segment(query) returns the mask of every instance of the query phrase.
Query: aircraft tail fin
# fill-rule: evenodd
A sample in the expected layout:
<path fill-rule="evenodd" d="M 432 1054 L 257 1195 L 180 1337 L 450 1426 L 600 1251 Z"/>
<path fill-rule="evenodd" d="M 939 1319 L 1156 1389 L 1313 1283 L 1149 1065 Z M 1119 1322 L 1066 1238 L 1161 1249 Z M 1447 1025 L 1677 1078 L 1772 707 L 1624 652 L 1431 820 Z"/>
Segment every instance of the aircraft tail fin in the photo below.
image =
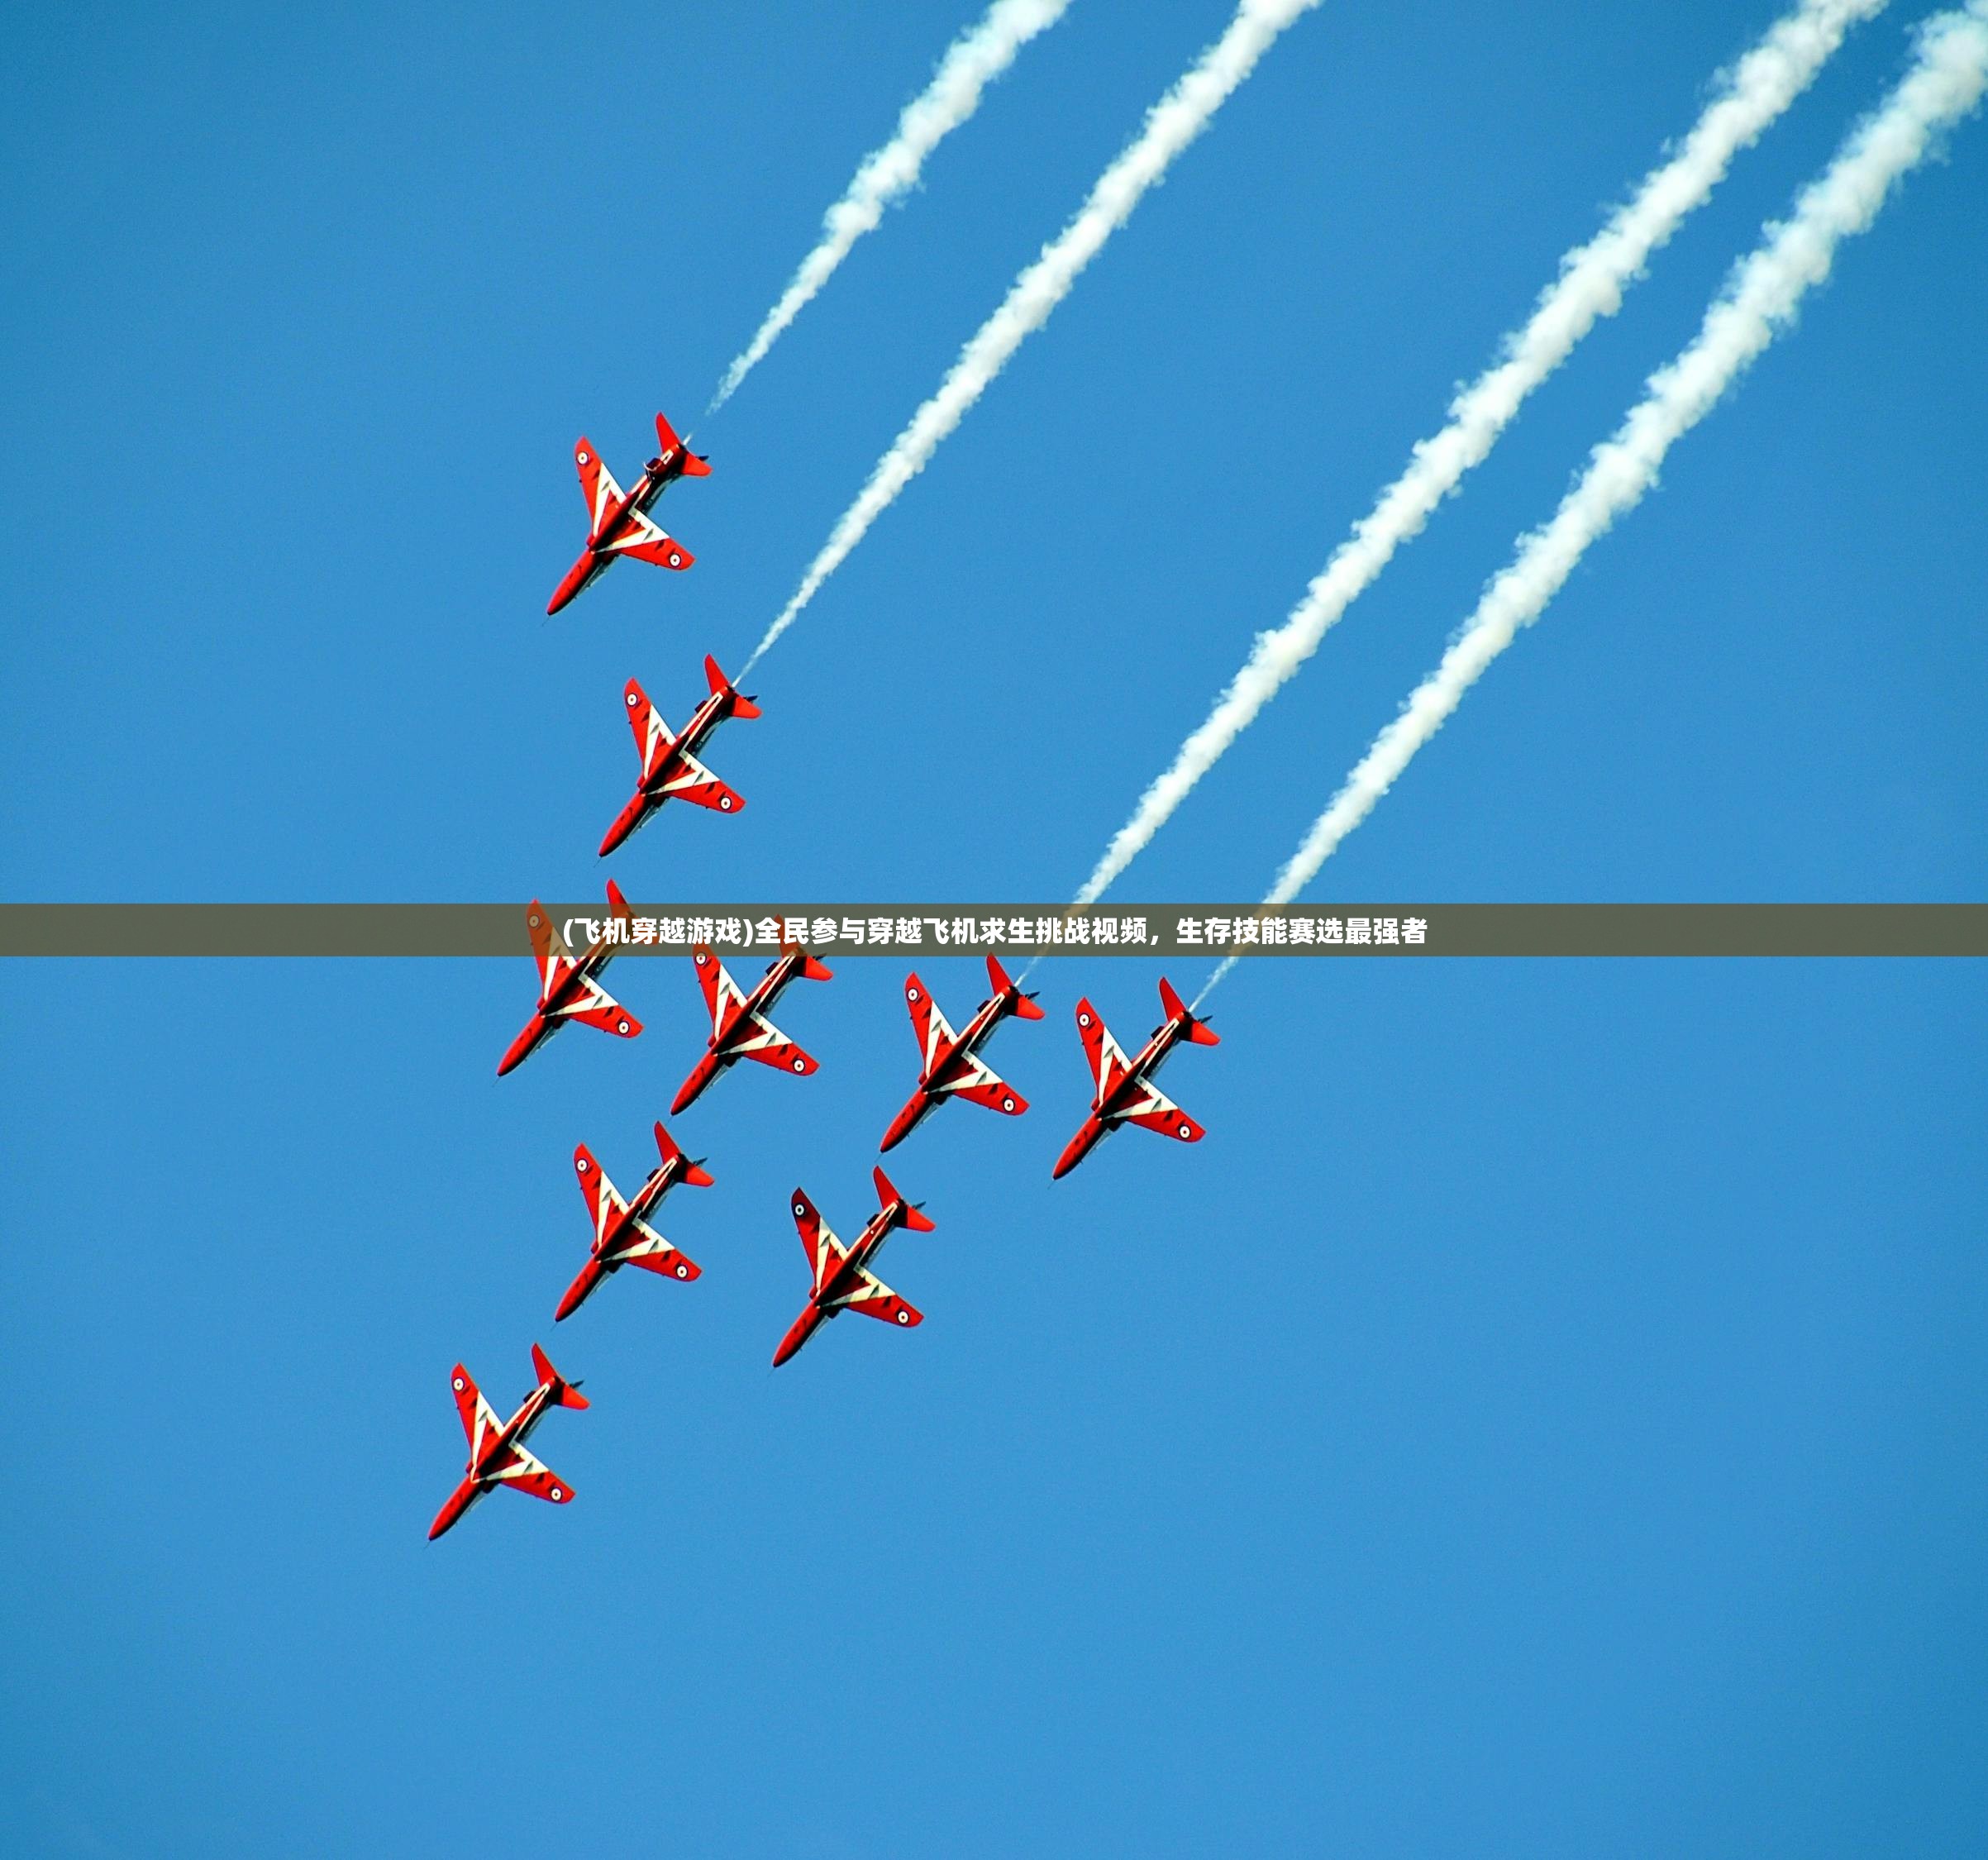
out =
<path fill-rule="evenodd" d="M 783 953 L 799 953 L 802 958 L 799 975 L 804 979 L 823 980 L 832 979 L 832 971 L 818 958 L 798 943 L 789 943 L 783 946 Z"/>
<path fill-rule="evenodd" d="M 684 1154 L 659 1119 L 654 1125 L 654 1133 L 661 1162 L 665 1166 Z M 714 1179 L 702 1166 L 701 1160 L 685 1158 L 686 1166 L 682 1179 L 688 1185 L 703 1186 L 713 1185 Z"/>
<path fill-rule="evenodd" d="M 540 1386 L 551 1390 L 557 1404 L 565 1408 L 584 1409 L 589 1406 L 588 1400 L 579 1394 L 577 1385 L 567 1382 L 558 1372 L 541 1347 L 536 1342 L 532 1347 L 532 1357 Z"/>
<path fill-rule="evenodd" d="M 1219 1037 L 1203 1021 L 1194 1017 L 1186 1007 L 1169 982 L 1163 976 L 1158 984 L 1164 1010 L 1169 1020 L 1185 1019 L 1187 1037 L 1192 1043 L 1210 1046 L 1220 1044 Z"/>
<path fill-rule="evenodd" d="M 911 1231 L 927 1232 L 935 1230 L 935 1223 L 899 1191 L 880 1166 L 874 1170 L 873 1174 L 880 1207 L 887 1210 L 895 1204 L 903 1208 L 903 1224 Z"/>
<path fill-rule="evenodd" d="M 732 699 L 732 715 L 737 718 L 748 719 L 760 718 L 763 713 L 756 701 L 737 692 L 718 666 L 713 656 L 707 656 L 703 664 L 709 689 L 713 695 L 730 694 Z"/>
<path fill-rule="evenodd" d="M 660 451 L 665 456 L 675 449 L 683 448 L 682 475 L 687 476 L 709 476 L 710 468 L 707 459 L 689 452 L 664 415 L 659 410 L 656 422 Z"/>
<path fill-rule="evenodd" d="M 1022 1019 L 1039 1020 L 1044 1018 L 1044 1012 L 1032 994 L 1023 993 L 1018 989 L 996 956 L 990 953 L 986 959 L 990 985 L 997 994 L 1013 995 L 1013 1011 Z"/>

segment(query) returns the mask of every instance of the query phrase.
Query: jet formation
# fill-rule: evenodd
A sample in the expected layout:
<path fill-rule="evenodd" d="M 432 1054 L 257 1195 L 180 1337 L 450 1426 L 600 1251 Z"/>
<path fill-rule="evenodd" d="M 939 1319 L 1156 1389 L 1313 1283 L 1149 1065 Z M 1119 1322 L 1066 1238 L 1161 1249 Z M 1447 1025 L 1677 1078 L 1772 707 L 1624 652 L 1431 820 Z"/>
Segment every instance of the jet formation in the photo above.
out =
<path fill-rule="evenodd" d="M 683 1285 L 700 1279 L 703 1269 L 656 1225 L 664 1200 L 677 1186 L 712 1187 L 713 1176 L 656 1120 L 651 1128 L 659 1161 L 632 1194 L 622 1194 L 584 1142 L 572 1158 L 593 1230 L 586 1259 L 557 1302 L 553 1321 L 569 1320 L 625 1266 Z M 881 1152 L 896 1149 L 938 1108 L 956 1097 L 1013 1118 L 1026 1114 L 1029 1103 L 983 1056 L 1006 1020 L 1041 1021 L 1043 1009 L 991 954 L 985 960 L 990 993 L 956 1032 L 918 973 L 905 977 L 903 995 L 920 1053 L 917 1083 L 881 1137 Z M 762 716 L 757 700 L 739 691 L 711 656 L 703 660 L 707 694 L 675 733 L 636 679 L 627 680 L 622 699 L 640 761 L 636 789 L 600 842 L 601 857 L 616 852 L 672 799 L 728 815 L 743 810 L 745 799 L 699 759 L 720 724 Z M 841 1241 L 799 1186 L 789 1203 L 810 1268 L 808 1300 L 774 1351 L 774 1366 L 785 1365 L 827 1322 L 852 1310 L 907 1330 L 922 1324 L 923 1314 L 878 1277 L 874 1266 L 897 1231 L 933 1232 L 936 1223 L 877 1166 L 871 1171 L 879 1206 L 851 1242 Z M 1180 1044 L 1218 1045 L 1218 1037 L 1161 978 L 1162 1022 L 1129 1058 L 1086 997 L 1075 1012 L 1094 1087 L 1089 1112 L 1052 1167 L 1051 1180 L 1065 1176 L 1122 1124 L 1137 1124 L 1188 1143 L 1200 1141 L 1204 1129 L 1157 1088 L 1156 1075 Z M 749 991 L 734 981 L 708 942 L 693 945 L 692 956 L 711 1026 L 703 1052 L 674 1096 L 670 1114 L 680 1117 L 740 1058 L 803 1077 L 818 1071 L 818 1061 L 768 1018 L 782 993 L 795 980 L 831 980 L 832 971 L 799 943 L 788 941 Z M 679 478 L 709 475 L 708 460 L 691 452 L 658 413 L 658 453 L 624 493 L 584 436 L 573 455 L 589 512 L 587 546 L 555 589 L 547 613 L 558 613 L 622 556 L 680 571 L 694 559 L 648 515 L 664 491 Z M 633 913 L 617 883 L 608 880 L 606 932 L 575 951 L 540 899 L 527 907 L 527 929 L 540 981 L 535 1009 L 497 1066 L 506 1075 L 572 1021 L 632 1040 L 643 1027 L 600 983 L 616 951 L 633 942 Z M 526 1441 L 551 1408 L 589 1405 L 534 1343 L 535 1385 L 508 1419 L 500 1421 L 460 1362 L 451 1382 L 470 1450 L 463 1477 L 434 1519 L 428 1535 L 441 1537 L 487 1493 L 507 1486 L 556 1505 L 570 1502 L 572 1488 L 527 1450 Z"/>

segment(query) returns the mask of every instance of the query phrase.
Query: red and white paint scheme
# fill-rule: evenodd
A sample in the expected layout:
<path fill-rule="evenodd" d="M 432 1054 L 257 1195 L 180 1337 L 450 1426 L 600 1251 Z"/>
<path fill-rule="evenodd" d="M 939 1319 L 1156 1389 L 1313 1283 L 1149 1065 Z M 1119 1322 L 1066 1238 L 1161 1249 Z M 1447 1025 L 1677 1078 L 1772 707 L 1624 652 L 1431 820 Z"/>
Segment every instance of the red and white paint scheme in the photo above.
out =
<path fill-rule="evenodd" d="M 565 1292 L 557 1309 L 555 1321 L 562 1320 L 575 1311 L 601 1282 L 626 1264 L 685 1283 L 701 1276 L 701 1269 L 650 1224 L 648 1218 L 679 1182 L 698 1187 L 712 1185 L 713 1179 L 699 1160 L 687 1157 L 659 1120 L 653 1127 L 660 1162 L 632 1199 L 623 1199 L 584 1143 L 575 1147 L 574 1169 L 594 1227 L 589 1259 Z"/>
<path fill-rule="evenodd" d="M 623 844 L 666 802 L 674 798 L 721 813 L 735 813 L 745 806 L 744 799 L 696 759 L 695 753 L 721 723 L 732 718 L 751 720 L 763 714 L 755 701 L 736 690 L 713 658 L 708 656 L 703 663 L 710 694 L 691 716 L 680 735 L 673 734 L 636 679 L 627 680 L 623 701 L 641 759 L 641 774 L 636 791 L 608 830 L 598 851 L 603 857 Z"/>
<path fill-rule="evenodd" d="M 1052 1171 L 1052 1180 L 1066 1174 L 1120 1123 L 1133 1123 L 1185 1142 L 1199 1142 L 1206 1132 L 1156 1087 L 1151 1079 L 1182 1038 L 1199 1045 L 1218 1045 L 1219 1038 L 1205 1023 L 1191 1013 L 1165 978 L 1158 984 L 1166 1018 L 1136 1057 L 1127 1060 L 1087 998 L 1079 1000 L 1075 1018 L 1096 1082 L 1091 1113 L 1065 1149 Z"/>
<path fill-rule="evenodd" d="M 575 957 L 541 904 L 536 899 L 527 909 L 527 928 L 540 976 L 540 1002 L 532 1018 L 506 1052 L 497 1069 L 499 1077 L 512 1070 L 541 1045 L 574 1020 L 627 1039 L 641 1033 L 641 1024 L 601 987 L 596 979 L 611 960 L 618 945 L 605 939 L 592 942 Z M 632 920 L 632 909 L 613 880 L 606 886 L 611 915 L 625 924 Z"/>
<path fill-rule="evenodd" d="M 465 1476 L 436 1515 L 428 1533 L 431 1541 L 444 1533 L 487 1493 L 503 1486 L 560 1505 L 570 1501 L 572 1488 L 525 1448 L 524 1442 L 551 1405 L 584 1410 L 590 1404 L 578 1393 L 579 1385 L 562 1379 L 541 1347 L 535 1343 L 531 1352 L 538 1382 L 509 1419 L 501 1423 L 460 1362 L 452 1371 L 452 1390 L 470 1448 Z"/>
<path fill-rule="evenodd" d="M 741 1057 L 800 1075 L 810 1075 L 818 1069 L 817 1061 L 774 1027 L 765 1015 L 789 982 L 797 978 L 822 980 L 832 979 L 832 971 L 797 944 L 786 944 L 749 995 L 741 991 L 707 944 L 694 945 L 694 958 L 713 1025 L 707 1052 L 683 1083 L 671 1106 L 673 1116 L 684 1111 L 722 1071 Z"/>
<path fill-rule="evenodd" d="M 589 507 L 590 527 L 587 546 L 555 589 L 546 612 L 556 614 L 622 556 L 679 571 L 689 568 L 695 557 L 647 517 L 647 513 L 669 484 L 682 476 L 708 476 L 708 461 L 688 451 L 660 412 L 656 420 L 659 449 L 632 488 L 624 494 L 585 436 L 577 441 L 574 460 Z"/>
<path fill-rule="evenodd" d="M 1003 1019 L 1010 1015 L 1027 1020 L 1042 1020 L 1044 1011 L 1012 981 L 995 956 L 989 955 L 986 964 L 994 994 L 980 1006 L 962 1032 L 955 1033 L 916 972 L 907 977 L 904 996 L 922 1052 L 919 1085 L 888 1128 L 880 1148 L 886 1152 L 902 1142 L 931 1111 L 951 1095 L 1014 1117 L 1027 1110 L 1027 1102 L 976 1056 Z"/>
<path fill-rule="evenodd" d="M 796 1353 L 821 1325 L 846 1310 L 855 1311 L 908 1328 L 922 1323 L 922 1314 L 889 1289 L 868 1268 L 893 1232 L 900 1228 L 922 1232 L 933 1231 L 935 1223 L 902 1196 L 880 1167 L 872 1171 L 880 1207 L 853 1242 L 845 1245 L 823 1220 L 803 1190 L 796 1188 L 790 1205 L 814 1277 L 808 1303 L 781 1342 L 772 1359 L 776 1368 Z"/>

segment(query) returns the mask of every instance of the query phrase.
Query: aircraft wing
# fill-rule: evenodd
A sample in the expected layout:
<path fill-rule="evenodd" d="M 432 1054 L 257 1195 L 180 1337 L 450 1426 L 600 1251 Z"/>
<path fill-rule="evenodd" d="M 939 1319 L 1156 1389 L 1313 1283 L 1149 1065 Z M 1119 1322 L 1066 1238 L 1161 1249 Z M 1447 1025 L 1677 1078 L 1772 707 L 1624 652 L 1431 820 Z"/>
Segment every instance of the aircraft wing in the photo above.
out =
<path fill-rule="evenodd" d="M 602 1255 L 603 1261 L 617 1266 L 628 1265 L 685 1282 L 701 1276 L 701 1270 L 656 1229 L 639 1218 L 629 1225 L 628 1235 L 613 1252 Z"/>
<path fill-rule="evenodd" d="M 641 1024 L 602 988 L 589 980 L 584 980 L 584 992 L 570 1005 L 557 1009 L 557 1018 L 574 1020 L 622 1037 L 632 1038 L 641 1033 Z"/>
<path fill-rule="evenodd" d="M 685 548 L 639 511 L 631 510 L 626 513 L 627 527 L 622 534 L 606 546 L 608 551 L 671 569 L 686 569 L 694 559 Z"/>
<path fill-rule="evenodd" d="M 543 1463 L 521 1446 L 510 1448 L 504 1465 L 495 1471 L 495 1478 L 508 1487 L 555 1504 L 568 1503 L 572 1495 L 570 1487 Z"/>
<path fill-rule="evenodd" d="M 675 744 L 676 739 L 660 714 L 652 704 L 637 680 L 631 678 L 625 687 L 624 699 L 627 713 L 645 776 L 659 764 L 662 753 Z"/>
<path fill-rule="evenodd" d="M 1142 1095 L 1134 1109 L 1121 1113 L 1114 1121 L 1130 1123 L 1185 1142 L 1199 1142 L 1206 1133 L 1203 1128 L 1149 1081 L 1142 1081 Z"/>
<path fill-rule="evenodd" d="M 697 945 L 693 951 L 698 980 L 713 1024 L 713 1037 L 721 1037 L 727 1032 L 744 1007 L 745 998 L 708 945 Z"/>
<path fill-rule="evenodd" d="M 756 1010 L 735 1024 L 736 1032 L 726 1049 L 733 1058 L 746 1058 L 800 1075 L 810 1075 L 818 1069 L 817 1061 Z"/>
<path fill-rule="evenodd" d="M 923 1315 L 868 1271 L 859 1266 L 861 1283 L 854 1291 L 835 1301 L 832 1309 L 853 1311 L 909 1328 L 922 1323 Z"/>
<path fill-rule="evenodd" d="M 535 961 L 541 977 L 541 1000 L 546 999 L 566 971 L 574 966 L 571 952 L 544 906 L 536 900 L 527 908 L 527 929 Z"/>
<path fill-rule="evenodd" d="M 452 1390 L 473 1462 L 479 1452 L 483 1442 L 499 1430 L 502 1424 L 460 1362 L 452 1370 Z"/>
<path fill-rule="evenodd" d="M 1099 1100 L 1128 1072 L 1131 1064 L 1087 998 L 1080 999 L 1076 1010 L 1077 1023 L 1094 1074 L 1097 1097 Z"/>
<path fill-rule="evenodd" d="M 622 499 L 623 493 L 586 437 L 582 436 L 576 444 L 574 457 L 576 469 L 589 513 L 589 541 L 598 538 L 613 510 Z"/>
<path fill-rule="evenodd" d="M 922 1078 L 929 1077 L 933 1066 L 935 1056 L 941 1046 L 951 1044 L 956 1035 L 930 994 L 915 972 L 907 977 L 904 991 L 907 1005 L 922 1052 Z"/>
<path fill-rule="evenodd" d="M 826 1223 L 803 1191 L 796 1188 L 791 1205 L 798 1231 L 810 1263 L 815 1290 L 818 1292 L 847 1254 L 847 1249 Z"/>
<path fill-rule="evenodd" d="M 627 1209 L 627 1202 L 604 1173 L 586 1145 L 576 1146 L 574 1159 L 576 1175 L 593 1219 L 596 1243 Z"/>
<path fill-rule="evenodd" d="M 1018 1115 L 1027 1109 L 1027 1101 L 975 1056 L 969 1057 L 973 1073 L 960 1084 L 942 1088 L 960 1099 L 1010 1115 Z"/>
<path fill-rule="evenodd" d="M 656 793 L 718 811 L 734 812 L 743 806 L 742 799 L 687 751 L 678 751 L 675 758 L 677 770 Z"/>

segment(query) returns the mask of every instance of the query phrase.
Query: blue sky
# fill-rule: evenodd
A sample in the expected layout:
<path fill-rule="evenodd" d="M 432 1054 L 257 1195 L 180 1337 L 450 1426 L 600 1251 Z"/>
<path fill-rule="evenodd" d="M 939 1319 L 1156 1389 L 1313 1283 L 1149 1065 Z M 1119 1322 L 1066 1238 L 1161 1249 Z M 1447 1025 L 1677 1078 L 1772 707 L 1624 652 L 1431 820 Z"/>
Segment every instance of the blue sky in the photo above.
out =
<path fill-rule="evenodd" d="M 806 1268 L 784 1209 L 795 1182 L 853 1232 L 878 1135 L 910 1089 L 899 964 L 854 961 L 783 1004 L 782 1024 L 823 1061 L 810 1080 L 729 1075 L 675 1126 L 717 1185 L 672 1199 L 665 1229 L 706 1269 L 690 1287 L 619 1280 L 560 1328 L 550 1313 L 584 1252 L 573 1143 L 622 1182 L 702 1041 L 687 962 L 626 962 L 615 980 L 649 1030 L 632 1046 L 575 1033 L 498 1083 L 490 1075 L 531 1004 L 516 962 L 17 965 L 6 1018 L 1 1293 L 14 1397 L 0 1769 L 21 1852 L 47 1854 L 1976 1852 L 1988 1842 L 1978 964 L 1245 964 L 1215 997 L 1221 1048 L 1183 1056 L 1168 1085 L 1211 1135 L 1198 1149 L 1123 1136 L 1052 1190 L 1047 1171 L 1088 1096 L 1070 1008 L 1089 990 L 1123 1038 L 1151 1024 L 1153 966 L 1046 964 L 1042 1026 L 1009 1026 L 990 1055 L 1032 1101 L 1026 1118 L 949 1109 L 892 1157 L 939 1229 L 894 1242 L 885 1276 L 928 1314 L 922 1330 L 838 1324 L 771 1376 Z M 717 418 L 711 479 L 674 490 L 661 514 L 699 556 L 683 577 L 624 568 L 554 622 L 541 611 L 583 529 L 570 446 L 588 432 L 625 480 L 651 415 L 698 409 L 967 7 L 713 9 L 600 17 L 526 9 L 117 10 L 7 25 L 1 366 L 13 417 L 0 528 L 9 567 L 0 854 L 13 899 L 522 899 L 594 894 L 634 761 L 619 700 L 637 675 L 679 720 L 750 649 L 885 444 L 1228 8 L 1077 0 Z M 632 897 L 1066 896 L 1260 628 L 1275 622 L 1555 266 L 1693 117 L 1767 5 L 1329 5 L 1294 27 L 751 681 L 766 710 L 708 758 L 748 798 L 739 818 L 670 810 L 610 863 Z M 1325 870 L 1317 899 L 1979 899 L 1987 851 L 1988 122 L 1964 127 Z M 1586 450 L 1899 67 L 1916 12 L 1864 28 L 1362 601 L 1119 886 L 1129 899 L 1232 899 L 1266 883 Z M 460 1356 L 501 1407 L 543 1341 L 595 1405 L 535 1438 L 579 1495 L 569 1509 L 499 1497 L 437 1546 L 422 1533 L 461 1463 L 446 1377 Z M 921 970 L 956 1021 L 984 992 L 975 964 Z"/>

